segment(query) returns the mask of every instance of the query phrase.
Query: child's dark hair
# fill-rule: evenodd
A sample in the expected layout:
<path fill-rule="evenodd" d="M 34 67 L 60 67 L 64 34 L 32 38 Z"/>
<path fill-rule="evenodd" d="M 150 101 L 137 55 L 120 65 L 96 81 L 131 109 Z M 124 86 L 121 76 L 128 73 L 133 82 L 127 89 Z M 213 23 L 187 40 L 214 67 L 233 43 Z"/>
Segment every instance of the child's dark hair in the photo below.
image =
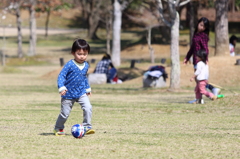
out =
<path fill-rule="evenodd" d="M 234 45 L 235 48 L 235 42 L 234 44 L 235 39 L 237 42 L 238 38 L 234 35 L 232 35 L 229 40 L 229 44 L 230 42 L 233 46 Z"/>
<path fill-rule="evenodd" d="M 111 56 L 108 54 L 106 52 L 102 58 L 102 60 L 111 59 Z"/>
<path fill-rule="evenodd" d="M 198 56 L 206 65 L 207 59 L 207 52 L 204 50 L 198 50 L 196 54 L 197 58 Z"/>
<path fill-rule="evenodd" d="M 106 52 L 102 58 L 102 60 L 111 60 L 111 56 L 108 54 Z M 112 63 L 111 61 L 109 64 L 109 65 L 111 68 L 115 68 Z"/>
<path fill-rule="evenodd" d="M 76 40 L 75 40 L 72 46 L 71 53 L 75 53 L 77 50 L 81 50 L 81 49 L 85 51 L 88 51 L 89 54 L 90 50 L 90 47 L 88 43 L 83 39 L 78 39 Z"/>
<path fill-rule="evenodd" d="M 194 34 L 197 33 L 198 29 L 198 26 L 200 22 L 203 22 L 205 27 L 205 29 L 206 30 L 202 31 L 208 35 L 209 35 L 210 28 L 210 24 L 208 19 L 204 17 L 203 17 L 199 19 L 197 24 L 195 28 Z"/>

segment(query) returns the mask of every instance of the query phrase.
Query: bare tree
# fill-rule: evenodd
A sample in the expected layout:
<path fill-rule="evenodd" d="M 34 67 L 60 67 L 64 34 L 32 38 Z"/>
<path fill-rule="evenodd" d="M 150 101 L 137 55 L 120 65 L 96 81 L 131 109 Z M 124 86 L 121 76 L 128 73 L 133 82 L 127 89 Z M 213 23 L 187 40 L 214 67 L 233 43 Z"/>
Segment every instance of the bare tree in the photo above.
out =
<path fill-rule="evenodd" d="M 228 38 L 229 40 L 228 33 L 228 0 L 216 0 L 215 5 L 216 11 L 215 28 L 215 55 L 219 56 L 220 55 L 229 55 L 229 43 Z"/>
<path fill-rule="evenodd" d="M 99 21 L 105 24 L 106 36 L 106 50 L 107 54 L 111 54 L 111 44 L 110 44 L 112 32 L 112 27 L 113 9 L 112 2 L 110 1 L 104 1 L 104 5 L 102 4 L 100 5 L 102 5 L 101 9 L 102 7 L 100 14 L 98 15 L 99 19 Z"/>
<path fill-rule="evenodd" d="M 29 23 L 30 34 L 29 39 L 29 53 L 27 53 L 31 56 L 34 56 L 36 53 L 36 42 L 37 38 L 36 29 L 36 25 L 35 10 L 36 0 L 30 0 L 29 3 L 28 7 L 30 16 Z"/>
<path fill-rule="evenodd" d="M 98 37 L 96 33 L 98 29 L 101 18 L 102 13 L 106 10 L 106 7 L 108 7 L 106 3 L 110 3 L 107 1 L 108 2 L 101 0 L 78 0 L 79 4 L 80 3 L 82 10 L 82 15 L 83 17 L 86 21 L 88 25 L 88 33 L 87 37 L 91 39 L 98 39 Z"/>
<path fill-rule="evenodd" d="M 112 16 L 113 18 L 112 13 L 112 5 L 107 5 L 106 8 L 104 16 L 100 19 L 102 19 L 101 22 L 102 20 L 105 24 L 106 32 L 106 50 L 107 54 L 111 54 L 111 44 L 110 44 L 112 32 Z"/>
<path fill-rule="evenodd" d="M 21 30 L 22 28 L 21 21 L 22 23 L 21 19 L 21 15 L 20 8 L 21 6 L 24 2 L 24 0 L 11 0 L 11 2 L 9 6 L 8 7 L 8 11 L 16 16 L 17 23 L 18 37 L 17 35 L 18 39 L 17 37 L 18 41 L 18 48 L 17 55 L 20 59 L 21 58 L 23 57 L 22 44 L 22 34 Z"/>
<path fill-rule="evenodd" d="M 47 13 L 45 24 L 45 38 L 49 37 L 48 36 L 48 30 L 49 24 L 51 13 L 54 10 L 59 10 L 61 9 L 63 5 L 63 1 L 61 0 L 37 0 L 37 4 L 36 7 L 38 11 L 45 12 Z"/>
<path fill-rule="evenodd" d="M 172 65 L 171 70 L 170 85 L 170 89 L 173 90 L 180 88 L 180 69 L 179 50 L 179 15 L 177 11 L 177 7 L 179 7 L 188 3 L 191 0 L 185 0 L 180 2 L 180 0 L 167 0 L 169 12 L 169 20 L 166 19 L 163 15 L 163 9 L 162 0 L 156 0 L 158 5 L 160 15 L 161 19 L 167 26 L 171 28 L 171 44 L 170 48 L 171 52 L 171 59 Z"/>
<path fill-rule="evenodd" d="M 149 51 L 150 55 L 151 63 L 155 63 L 154 50 L 154 49 L 151 45 L 151 35 L 152 27 L 148 27 L 147 31 L 148 29 L 148 34 L 147 39 Z"/>
<path fill-rule="evenodd" d="M 112 61 L 115 67 L 116 66 L 120 66 L 121 62 L 121 34 L 122 16 L 122 11 L 127 8 L 128 4 L 132 2 L 132 1 L 133 0 L 129 1 L 126 0 L 122 2 L 124 3 L 120 3 L 120 0 L 114 0 L 113 5 L 113 17 L 114 15 L 113 22 L 113 30 L 112 47 Z"/>

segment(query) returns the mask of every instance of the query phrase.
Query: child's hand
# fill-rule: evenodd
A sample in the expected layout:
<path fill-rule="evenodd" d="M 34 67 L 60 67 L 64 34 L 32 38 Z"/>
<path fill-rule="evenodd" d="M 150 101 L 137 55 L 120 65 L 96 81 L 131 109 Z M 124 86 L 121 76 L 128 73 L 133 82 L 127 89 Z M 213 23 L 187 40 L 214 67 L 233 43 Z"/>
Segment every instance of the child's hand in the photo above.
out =
<path fill-rule="evenodd" d="M 193 77 L 190 79 L 191 83 L 194 79 L 194 77 Z"/>
<path fill-rule="evenodd" d="M 67 90 L 62 90 L 64 91 L 60 92 L 60 95 L 63 96 L 66 94 Z"/>
<path fill-rule="evenodd" d="M 91 94 L 93 93 L 89 92 L 85 94 L 87 94 L 87 96 L 91 96 Z"/>
<path fill-rule="evenodd" d="M 187 63 L 187 59 L 184 59 L 183 64 L 186 65 Z"/>

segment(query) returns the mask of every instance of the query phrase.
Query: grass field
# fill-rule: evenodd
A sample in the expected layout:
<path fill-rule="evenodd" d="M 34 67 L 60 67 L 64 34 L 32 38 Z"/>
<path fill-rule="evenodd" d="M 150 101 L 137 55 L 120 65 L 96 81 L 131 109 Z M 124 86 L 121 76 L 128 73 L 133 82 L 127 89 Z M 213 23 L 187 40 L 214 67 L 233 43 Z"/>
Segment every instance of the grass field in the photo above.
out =
<path fill-rule="evenodd" d="M 73 57 L 69 54 L 72 41 L 76 35 L 85 37 L 86 31 L 74 34 L 50 36 L 47 41 L 42 35 L 38 36 L 37 56 L 33 57 L 16 58 L 16 37 L 7 38 L 6 52 L 7 56 L 7 67 L 0 66 L 0 131 L 0 158 L 4 159 L 58 158 L 82 158 L 105 159 L 122 158 L 126 159 L 137 158 L 148 159 L 171 158 L 198 159 L 227 158 L 236 159 L 240 158 L 240 95 L 239 78 L 235 77 L 239 75 L 238 65 L 234 67 L 234 73 L 220 74 L 223 70 L 214 71 L 216 78 L 229 76 L 233 78 L 221 78 L 224 87 L 235 91 L 239 95 L 235 95 L 230 91 L 222 91 L 226 97 L 213 102 L 204 97 L 205 105 L 196 105 L 188 104 L 188 101 L 194 99 L 193 84 L 189 86 L 184 85 L 178 92 L 168 92 L 167 88 L 157 89 L 150 88 L 146 89 L 142 87 L 141 79 L 131 81 L 116 85 L 92 85 L 93 94 L 90 98 L 93 108 L 92 124 L 97 133 L 78 139 L 73 138 L 70 131 L 72 125 L 82 122 L 82 111 L 76 103 L 65 126 L 66 137 L 55 137 L 52 131 L 60 109 L 60 97 L 57 92 L 56 79 L 56 72 L 60 69 L 59 58 L 64 56 L 65 62 Z M 104 40 L 89 41 L 92 49 L 89 59 L 101 59 L 105 44 Z M 139 41 L 138 32 L 122 33 L 123 46 Z M 189 80 L 193 68 L 189 66 L 182 71 L 184 77 L 180 80 Z M 160 45 L 160 51 L 156 51 L 159 57 L 169 55 L 169 49 Z M 23 50 L 26 56 L 28 46 L 28 37 L 24 36 Z M 150 64 L 145 62 L 136 65 L 142 69 L 147 69 Z M 226 57 L 225 61 L 232 70 L 234 58 L 229 61 Z M 126 49 L 122 54 L 127 56 L 121 58 L 129 58 L 129 53 Z M 124 62 L 121 67 L 129 67 L 130 63 Z M 223 67 L 221 60 L 215 69 Z M 180 38 L 187 39 L 188 35 L 183 34 Z M 136 48 L 135 52 L 144 53 Z M 184 49 L 181 53 L 185 55 Z M 91 70 L 95 67 L 93 63 Z M 104 36 L 99 33 L 99 37 Z"/>
<path fill-rule="evenodd" d="M 177 93 L 168 92 L 165 88 L 161 89 L 144 89 L 140 83 L 129 83 L 118 85 L 92 85 L 93 94 L 90 98 L 93 106 L 93 114 L 92 123 L 95 130 L 96 134 L 83 137 L 82 139 L 76 139 L 72 137 L 70 132 L 71 126 L 82 121 L 82 111 L 76 103 L 66 125 L 67 136 L 63 137 L 55 137 L 52 132 L 54 124 L 60 110 L 60 98 L 57 92 L 56 83 L 56 79 L 42 79 L 42 75 L 52 70 L 56 70 L 60 67 L 56 65 L 28 66 L 16 67 L 16 72 L 0 73 L 0 109 L 1 113 L 0 120 L 0 158 L 6 159 L 13 158 L 94 158 L 187 158 L 240 158 L 240 120 L 239 116 L 240 110 L 239 95 L 233 96 L 231 92 L 226 92 L 226 97 L 213 102 L 207 99 L 205 105 L 196 105 L 188 104 L 187 101 L 192 100 L 195 96 L 188 88 Z M 240 94 L 240 88 L 234 89 Z"/>

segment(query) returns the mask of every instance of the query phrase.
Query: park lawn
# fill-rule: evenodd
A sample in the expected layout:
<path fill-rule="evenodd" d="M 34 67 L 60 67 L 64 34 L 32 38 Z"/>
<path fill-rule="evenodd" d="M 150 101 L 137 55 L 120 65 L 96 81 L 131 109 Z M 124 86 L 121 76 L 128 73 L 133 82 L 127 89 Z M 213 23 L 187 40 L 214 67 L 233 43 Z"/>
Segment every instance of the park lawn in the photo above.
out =
<path fill-rule="evenodd" d="M 177 92 L 168 92 L 167 88 L 157 89 L 143 89 L 141 83 L 125 83 L 117 85 L 92 85 L 93 94 L 90 98 L 93 108 L 92 124 L 97 133 L 86 136 L 81 139 L 77 139 L 73 138 L 70 131 L 72 125 L 82 122 L 82 111 L 76 103 L 65 126 L 65 130 L 67 134 L 65 137 L 58 137 L 54 136 L 52 131 L 57 117 L 60 110 L 60 98 L 57 92 L 56 83 L 56 79 L 50 79 L 42 78 L 43 75 L 52 70 L 56 70 L 60 67 L 56 65 L 42 65 L 40 66 L 27 66 L 17 67 L 19 71 L 7 73 L 0 72 L 0 109 L 1 113 L 0 120 L 0 158 L 6 159 L 13 158 L 92 158 L 98 159 L 103 158 L 190 158 L 240 158 L 240 120 L 239 116 L 240 110 L 239 95 L 234 95 L 229 91 L 224 93 L 226 97 L 213 102 L 205 98 L 205 105 L 196 105 L 188 104 L 187 101 L 192 100 L 194 95 L 190 88 L 184 88 Z M 240 88 L 233 89 L 239 94 Z"/>

